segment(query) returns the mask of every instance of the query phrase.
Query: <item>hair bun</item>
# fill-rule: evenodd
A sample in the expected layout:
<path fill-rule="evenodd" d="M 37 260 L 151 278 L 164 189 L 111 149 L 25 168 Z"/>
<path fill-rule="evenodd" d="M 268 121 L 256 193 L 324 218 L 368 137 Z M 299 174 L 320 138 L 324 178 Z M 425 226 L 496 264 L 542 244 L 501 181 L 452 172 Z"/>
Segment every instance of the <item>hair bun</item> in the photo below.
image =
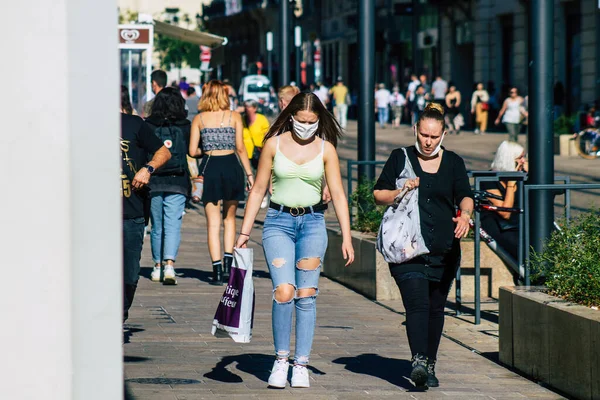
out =
<path fill-rule="evenodd" d="M 442 115 L 444 115 L 444 110 L 441 104 L 432 102 L 431 102 L 427 104 L 424 110 L 425 111 L 436 111 L 440 113 Z"/>

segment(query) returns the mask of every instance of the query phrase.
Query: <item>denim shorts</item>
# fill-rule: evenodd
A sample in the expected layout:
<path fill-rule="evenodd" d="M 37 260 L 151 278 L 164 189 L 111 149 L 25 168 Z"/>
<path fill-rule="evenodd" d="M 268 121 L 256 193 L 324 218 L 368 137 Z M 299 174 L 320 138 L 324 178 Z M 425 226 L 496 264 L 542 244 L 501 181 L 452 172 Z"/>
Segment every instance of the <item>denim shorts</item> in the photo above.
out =
<path fill-rule="evenodd" d="M 308 212 L 304 215 L 295 217 L 280 210 L 269 209 L 265 220 L 263 232 L 263 247 L 271 276 L 274 291 L 281 284 L 290 284 L 297 289 L 305 289 L 312 288 L 318 290 L 318 281 L 321 266 L 315 270 L 302 270 L 298 268 L 298 263 L 304 259 L 318 258 L 322 264 L 328 242 L 324 216 L 324 212 Z"/>

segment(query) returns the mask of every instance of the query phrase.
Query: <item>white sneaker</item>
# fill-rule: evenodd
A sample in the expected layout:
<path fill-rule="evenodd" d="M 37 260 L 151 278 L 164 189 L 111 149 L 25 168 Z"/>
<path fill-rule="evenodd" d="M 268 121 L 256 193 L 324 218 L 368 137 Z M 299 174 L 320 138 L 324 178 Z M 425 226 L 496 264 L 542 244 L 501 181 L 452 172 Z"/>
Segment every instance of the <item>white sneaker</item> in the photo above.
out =
<path fill-rule="evenodd" d="M 480 134 L 480 130 L 479 129 L 475 129 L 474 132 L 475 136 L 476 135 Z"/>
<path fill-rule="evenodd" d="M 160 282 L 161 280 L 161 266 L 155 266 L 151 274 L 151 281 L 156 282 Z"/>
<path fill-rule="evenodd" d="M 174 267 L 171 265 L 166 265 L 164 271 L 164 278 L 163 283 L 166 285 L 176 285 L 177 283 Z"/>
<path fill-rule="evenodd" d="M 271 373 L 268 380 L 268 386 L 276 388 L 284 388 L 286 387 L 289 365 L 289 361 L 286 359 L 277 359 L 274 363 Z"/>
<path fill-rule="evenodd" d="M 310 388 L 309 374 L 308 370 L 306 366 L 298 365 L 294 365 L 292 373 L 291 386 L 295 388 Z"/>

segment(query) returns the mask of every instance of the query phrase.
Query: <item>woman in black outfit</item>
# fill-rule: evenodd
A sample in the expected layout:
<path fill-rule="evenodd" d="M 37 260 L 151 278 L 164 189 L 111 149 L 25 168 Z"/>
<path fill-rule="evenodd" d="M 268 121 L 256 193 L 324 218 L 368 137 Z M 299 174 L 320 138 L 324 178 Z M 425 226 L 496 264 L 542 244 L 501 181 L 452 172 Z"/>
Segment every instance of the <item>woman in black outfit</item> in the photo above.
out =
<path fill-rule="evenodd" d="M 150 211 L 152 226 L 150 238 L 154 266 L 150 279 L 155 282 L 162 282 L 167 285 L 177 285 L 176 275 L 174 267 L 180 243 L 182 220 L 186 202 L 190 192 L 191 186 L 187 160 L 187 154 L 190 138 L 190 129 L 191 125 L 185 110 L 185 102 L 178 88 L 167 87 L 160 91 L 156 96 L 152 105 L 150 117 L 146 118 L 146 123 L 171 153 L 171 158 L 167 164 L 153 174 L 149 184 L 151 192 L 151 202 Z M 164 271 L 160 270 L 164 265 Z"/>
<path fill-rule="evenodd" d="M 406 312 L 407 333 L 412 355 L 412 367 L 411 378 L 416 386 L 440 386 L 434 370 L 444 322 L 444 308 L 449 290 L 460 262 L 460 239 L 466 236 L 469 230 L 469 221 L 474 205 L 470 186 L 463 159 L 456 154 L 440 147 L 444 136 L 444 114 L 441 105 L 432 103 L 427 106 L 415 125 L 416 144 L 406 149 L 417 178 L 406 182 L 404 188 L 411 190 L 419 188 L 418 200 L 421 234 L 430 253 L 399 264 L 390 264 L 390 270 L 400 289 Z M 404 168 L 405 157 L 401 148 L 392 152 L 375 186 L 374 195 L 377 204 L 386 205 L 392 204 L 403 188 L 396 188 L 396 180 Z M 456 217 L 455 206 L 459 207 L 462 216 Z"/>

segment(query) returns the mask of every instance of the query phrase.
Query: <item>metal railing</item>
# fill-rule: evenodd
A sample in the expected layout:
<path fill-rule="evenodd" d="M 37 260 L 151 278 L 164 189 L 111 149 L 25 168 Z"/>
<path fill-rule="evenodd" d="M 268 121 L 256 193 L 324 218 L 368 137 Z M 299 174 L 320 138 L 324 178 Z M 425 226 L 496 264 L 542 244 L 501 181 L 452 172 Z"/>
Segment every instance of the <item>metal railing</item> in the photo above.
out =
<path fill-rule="evenodd" d="M 363 161 L 347 160 L 347 184 L 348 202 L 350 209 L 350 224 L 352 227 L 353 221 L 353 213 L 351 207 L 352 202 L 351 197 L 353 189 L 353 170 L 354 166 L 365 165 L 384 165 L 387 161 Z"/>
<path fill-rule="evenodd" d="M 474 212 L 474 277 L 475 325 L 480 324 L 481 316 L 481 288 L 480 245 L 481 239 L 479 233 L 481 227 L 480 212 Z M 522 172 L 475 171 L 468 172 L 469 177 L 474 178 L 475 191 L 480 191 L 480 184 L 483 182 L 497 182 L 501 180 L 512 180 L 517 181 L 519 198 L 519 204 L 523 205 L 523 190 L 524 182 L 527 178 L 526 174 Z M 461 272 L 459 267 L 456 274 L 455 296 L 456 298 L 456 309 L 457 315 L 460 315 L 462 302 L 461 287 Z M 519 240 L 522 244 L 523 226 L 523 214 L 520 214 L 519 221 Z M 523 265 L 523 255 L 519 252 L 518 266 Z"/>
<path fill-rule="evenodd" d="M 524 212 L 519 215 L 519 235 L 518 266 L 519 274 L 526 285 L 530 285 L 530 242 L 529 237 L 530 231 L 529 206 L 530 190 L 564 190 L 565 199 L 564 203 L 565 217 L 567 221 L 571 218 L 571 195 L 570 190 L 585 189 L 600 189 L 600 184 L 571 184 L 569 176 L 554 176 L 555 182 L 566 182 L 562 184 L 530 185 L 523 185 L 527 178 L 524 173 L 484 171 L 472 171 L 468 175 L 475 179 L 475 190 L 480 191 L 480 182 L 486 182 L 504 180 L 517 180 L 519 203 Z M 481 236 L 475 233 L 474 244 L 474 270 L 475 280 L 474 284 L 475 292 L 475 324 L 480 324 L 481 316 L 481 298 L 480 281 L 481 275 L 480 254 Z M 460 268 L 457 272 L 455 291 L 456 297 L 457 315 L 460 315 L 460 308 L 462 304 L 460 288 L 461 275 Z M 475 224 L 474 232 L 478 233 L 481 226 L 479 213 L 475 213 Z"/>

